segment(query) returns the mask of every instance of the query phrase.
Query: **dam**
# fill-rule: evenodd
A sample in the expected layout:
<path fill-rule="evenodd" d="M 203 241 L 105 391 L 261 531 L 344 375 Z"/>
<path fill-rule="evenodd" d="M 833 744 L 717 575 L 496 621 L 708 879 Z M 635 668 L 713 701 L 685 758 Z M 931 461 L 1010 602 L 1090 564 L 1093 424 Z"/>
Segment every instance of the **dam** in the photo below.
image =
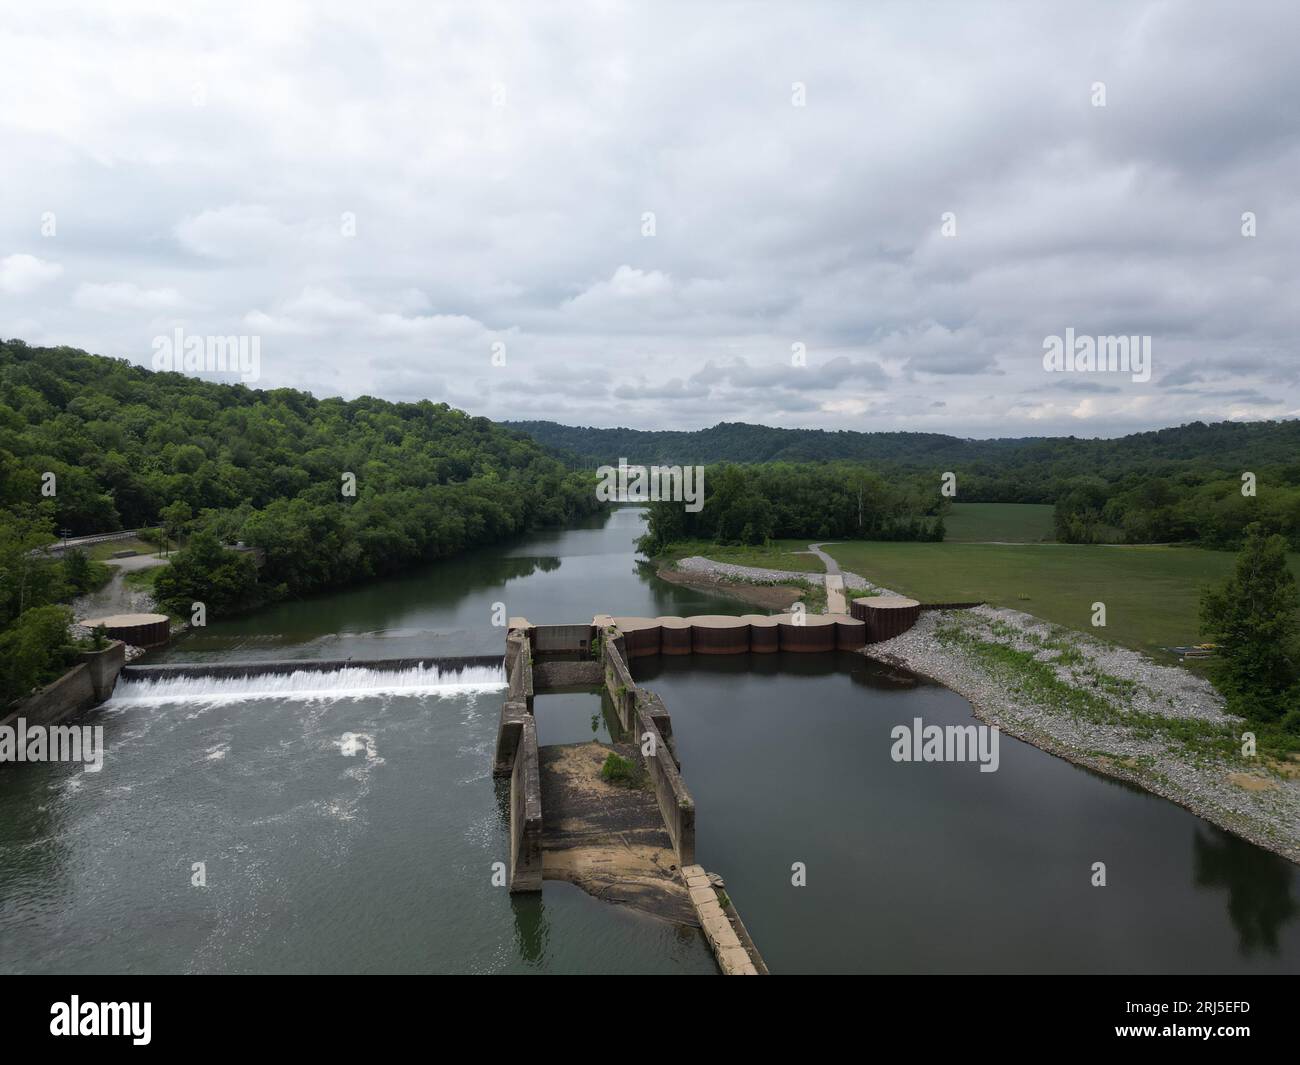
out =
<path fill-rule="evenodd" d="M 0 971 L 15 973 L 303 973 L 308 972 L 717 974 L 718 960 L 701 927 L 653 915 L 635 891 L 587 892 L 577 876 L 598 887 L 608 827 L 564 779 L 587 780 L 573 750 L 622 743 L 615 694 L 593 667 L 593 619 L 611 608 L 643 619 L 751 615 L 753 605 L 659 579 L 633 552 L 643 525 L 634 509 L 303 601 L 208 623 L 129 667 L 183 666 L 190 677 L 127 673 L 93 720 L 104 728 L 103 772 L 57 763 L 6 766 L 0 776 Z M 749 623 L 750 654 L 631 654 L 625 662 L 636 686 L 662 703 L 680 777 L 694 805 L 695 865 L 719 878 L 772 973 L 1047 972 L 1294 972 L 1300 953 L 1300 880 L 1296 867 L 1157 797 L 1087 771 L 1004 735 L 998 772 L 982 774 L 973 765 L 898 765 L 888 757 L 895 723 L 968 724 L 971 708 L 959 694 L 851 651 L 754 651 L 766 635 Z M 537 627 L 533 700 L 544 825 L 569 868 L 531 892 L 496 885 L 493 866 L 511 861 L 510 778 L 493 776 L 506 686 L 506 627 L 491 624 L 498 600 Z M 481 657 L 492 671 L 481 684 L 453 675 L 407 683 L 376 665 Z M 651 789 L 630 846 L 682 868 Z M 575 622 L 588 634 L 586 652 L 550 652 L 544 637 Z M 1088 862 L 1100 858 L 1119 873 L 1105 890 L 1088 885 Z M 292 662 L 298 679 L 249 669 Z M 202 671 L 226 665 L 245 675 L 231 683 Z M 193 863 L 206 863 L 207 887 L 191 885 Z M 335 676 L 333 669 L 375 669 L 371 678 Z M 804 886 L 791 884 L 795 862 L 808 870 Z M 305 661 L 329 665 L 311 679 Z"/>

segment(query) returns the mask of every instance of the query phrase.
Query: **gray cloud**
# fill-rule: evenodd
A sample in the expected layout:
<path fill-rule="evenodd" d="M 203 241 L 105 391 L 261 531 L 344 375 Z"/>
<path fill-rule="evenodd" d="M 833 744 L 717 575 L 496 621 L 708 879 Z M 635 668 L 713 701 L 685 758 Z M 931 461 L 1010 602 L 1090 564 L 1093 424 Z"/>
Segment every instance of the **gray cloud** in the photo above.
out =
<path fill-rule="evenodd" d="M 1293 195 L 1300 168 L 1300 72 L 1289 44 L 1300 35 L 1300 8 L 1262 3 L 829 4 L 381 6 L 297 3 L 159 8 L 142 0 L 113 6 L 75 4 L 57 18 L 38 8 L 10 10 L 0 33 L 0 137 L 8 171 L 0 218 L 0 331 L 39 343 L 68 343 L 148 364 L 153 336 L 174 330 L 262 337 L 262 386 L 449 401 L 489 416 L 689 428 L 725 419 L 832 428 L 941 430 L 961 435 L 1110 434 L 1190 420 L 1300 415 L 1300 206 Z M 1043 339 L 1072 327 L 1079 334 L 1151 334 L 1154 366 L 1150 383 L 1042 372 Z M 1257 236 L 1240 235 L 1246 211 L 1255 213 Z M 806 87 L 806 107 L 791 106 L 794 82 Z M 1095 82 L 1105 83 L 1106 107 L 1091 106 Z"/>

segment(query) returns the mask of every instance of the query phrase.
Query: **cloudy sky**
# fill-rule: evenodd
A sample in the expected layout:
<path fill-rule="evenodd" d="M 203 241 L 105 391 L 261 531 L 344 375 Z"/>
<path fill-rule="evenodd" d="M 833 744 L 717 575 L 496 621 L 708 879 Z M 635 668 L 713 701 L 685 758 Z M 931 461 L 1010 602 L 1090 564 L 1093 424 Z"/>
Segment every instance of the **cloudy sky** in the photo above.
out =
<path fill-rule="evenodd" d="M 1300 62 L 1300 6 L 1288 2 L 572 4 L 118 3 L 4 5 L 0 30 L 0 334 L 44 345 L 67 344 L 149 365 L 160 334 L 258 337 L 261 387 L 296 386 L 324 395 L 435 398 L 493 418 L 693 429 L 723 420 L 864 430 L 910 429 L 978 436 L 1108 434 L 1194 421 L 1300 415 Z M 1075 334 L 1151 336 L 1151 381 L 1116 373 L 1046 373 L 1044 338 Z"/>

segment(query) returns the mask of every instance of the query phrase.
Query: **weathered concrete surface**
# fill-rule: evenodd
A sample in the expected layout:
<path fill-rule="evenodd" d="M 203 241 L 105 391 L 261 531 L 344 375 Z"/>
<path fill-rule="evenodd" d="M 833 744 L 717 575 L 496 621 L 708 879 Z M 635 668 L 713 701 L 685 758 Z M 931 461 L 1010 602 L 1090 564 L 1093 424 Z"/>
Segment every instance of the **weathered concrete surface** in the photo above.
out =
<path fill-rule="evenodd" d="M 80 657 L 88 672 L 92 686 L 93 696 L 96 703 L 106 701 L 114 689 L 117 677 L 125 665 L 125 655 L 126 647 L 125 643 L 114 641 L 100 651 L 90 650 L 81 652 Z"/>
<path fill-rule="evenodd" d="M 11 725 L 21 717 L 30 725 L 53 725 L 93 707 L 109 697 L 125 660 L 125 644 L 115 641 L 101 651 L 82 652 L 82 661 L 61 676 L 26 699 L 15 704 L 10 712 L 0 720 L 0 725 Z"/>
<path fill-rule="evenodd" d="M 525 702 L 503 701 L 500 717 L 493 771 L 493 777 L 506 777 L 512 775 L 518 750 L 522 737 L 524 719 L 530 715 Z"/>
<path fill-rule="evenodd" d="M 535 691 L 544 691 L 557 688 L 594 686 L 602 684 L 603 674 L 601 663 L 595 660 L 579 661 L 557 661 L 535 660 L 532 665 Z"/>
<path fill-rule="evenodd" d="M 531 712 L 534 702 L 534 688 L 531 647 L 527 638 L 521 633 L 511 633 L 507 636 L 508 686 L 507 701 L 523 702 Z"/>
<path fill-rule="evenodd" d="M 525 714 L 511 780 L 511 840 L 509 889 L 511 893 L 541 891 L 543 875 L 543 827 L 538 744 L 535 722 L 531 714 Z"/>
<path fill-rule="evenodd" d="M 604 682 L 621 724 L 625 730 L 631 731 L 635 725 L 634 715 L 637 687 L 624 658 L 618 641 L 608 639 L 604 642 L 602 654 L 604 670 Z"/>
<path fill-rule="evenodd" d="M 636 760 L 637 749 L 629 745 L 590 743 L 544 746 L 540 755 L 542 802 L 547 812 L 543 840 L 542 870 L 544 878 L 568 881 L 599 898 L 628 905 L 650 914 L 685 925 L 699 924 L 684 884 L 677 875 L 679 862 L 665 827 L 653 791 L 648 787 L 622 787 L 605 782 L 599 772 L 610 752 Z"/>
<path fill-rule="evenodd" d="M 592 624 L 575 624 L 573 625 L 535 625 L 530 627 L 529 633 L 533 651 L 537 653 L 575 652 L 586 653 L 590 648 L 594 631 Z"/>
<path fill-rule="evenodd" d="M 654 753 L 645 755 L 643 760 L 655 795 L 664 826 L 676 852 L 679 864 L 686 865 L 695 861 L 695 804 L 678 768 L 674 752 L 646 711 L 638 707 L 636 711 L 637 727 L 636 735 Z"/>
<path fill-rule="evenodd" d="M 826 613 L 833 614 L 848 614 L 848 609 L 845 595 L 843 575 L 838 573 L 828 573 L 824 579 L 827 599 Z"/>
<path fill-rule="evenodd" d="M 767 969 L 729 901 L 719 896 L 709 876 L 701 866 L 693 864 L 682 867 L 682 876 L 699 921 L 724 975 L 767 975 Z"/>

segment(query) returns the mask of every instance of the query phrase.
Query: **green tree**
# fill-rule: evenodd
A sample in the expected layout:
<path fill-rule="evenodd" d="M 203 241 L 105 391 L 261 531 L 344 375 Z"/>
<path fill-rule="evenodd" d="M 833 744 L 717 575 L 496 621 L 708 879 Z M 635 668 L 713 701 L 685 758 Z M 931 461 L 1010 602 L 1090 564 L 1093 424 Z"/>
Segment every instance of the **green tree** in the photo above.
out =
<path fill-rule="evenodd" d="M 1296 612 L 1300 597 L 1286 558 L 1286 540 L 1278 535 L 1268 535 L 1258 523 L 1246 527 L 1244 545 L 1238 557 L 1234 574 L 1219 588 L 1204 591 L 1201 604 L 1201 629 L 1218 643 L 1220 656 L 1219 678 L 1232 710 L 1250 719 L 1270 722 L 1284 717 L 1287 694 L 1296 682 L 1294 646 L 1297 627 Z"/>
<path fill-rule="evenodd" d="M 236 613 L 255 605 L 259 598 L 256 563 L 250 554 L 229 551 L 222 547 L 212 532 L 205 530 L 193 535 L 185 549 L 175 555 L 172 562 L 155 579 L 155 594 L 159 603 L 174 614 L 188 615 L 194 602 L 204 602 L 210 616 Z"/>
<path fill-rule="evenodd" d="M 33 689 L 56 678 L 76 654 L 67 636 L 72 614 L 67 608 L 55 605 L 46 605 L 28 609 L 0 633 L 0 706 L 30 695 Z"/>
<path fill-rule="evenodd" d="M 54 541 L 53 520 L 46 505 L 25 504 L 0 511 L 0 629 L 33 606 L 40 606 L 56 601 L 66 593 L 60 565 L 42 549 Z"/>

